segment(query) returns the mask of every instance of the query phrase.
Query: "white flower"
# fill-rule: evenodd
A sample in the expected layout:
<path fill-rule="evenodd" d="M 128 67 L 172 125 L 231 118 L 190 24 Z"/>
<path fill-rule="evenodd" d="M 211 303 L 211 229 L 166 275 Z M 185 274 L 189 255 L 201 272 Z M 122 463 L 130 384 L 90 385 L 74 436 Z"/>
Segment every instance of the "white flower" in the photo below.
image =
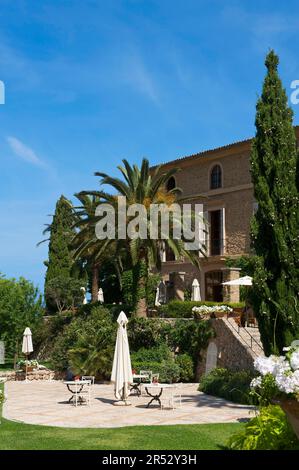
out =
<path fill-rule="evenodd" d="M 278 387 L 280 391 L 281 391 L 288 394 L 293 393 L 298 393 L 299 389 L 299 371 L 297 370 L 294 372 L 290 372 L 282 373 L 277 375 L 275 380 Z"/>
<path fill-rule="evenodd" d="M 293 370 L 298 370 L 299 368 L 299 350 L 293 352 L 290 358 L 290 364 Z"/>
<path fill-rule="evenodd" d="M 254 389 L 260 387 L 262 384 L 262 376 L 259 376 L 259 377 L 252 379 L 251 383 L 250 384 L 250 388 Z"/>
<path fill-rule="evenodd" d="M 225 305 L 222 305 L 212 306 L 203 305 L 198 307 L 196 306 L 195 305 L 192 309 L 193 312 L 197 313 L 201 313 L 206 314 L 216 312 L 225 312 L 229 313 L 233 311 L 234 310 L 230 307 Z"/>
<path fill-rule="evenodd" d="M 259 357 L 254 361 L 254 365 L 255 367 L 258 371 L 263 376 L 267 374 L 271 374 L 275 377 L 278 373 L 282 373 L 285 371 L 290 370 L 290 367 L 284 356 L 279 356 L 281 357 L 270 355 L 272 356 L 266 357 Z"/>
<path fill-rule="evenodd" d="M 291 348 L 291 346 L 287 347 L 285 347 L 284 346 L 283 351 L 287 351 L 286 352 L 290 350 Z"/>

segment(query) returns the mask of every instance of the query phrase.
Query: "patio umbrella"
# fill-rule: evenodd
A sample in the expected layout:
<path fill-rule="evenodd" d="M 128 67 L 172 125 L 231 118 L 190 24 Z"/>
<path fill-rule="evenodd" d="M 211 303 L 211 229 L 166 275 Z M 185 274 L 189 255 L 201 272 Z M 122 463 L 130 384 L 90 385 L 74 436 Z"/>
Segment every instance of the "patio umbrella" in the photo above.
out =
<path fill-rule="evenodd" d="M 229 281 L 222 283 L 223 285 L 230 286 L 252 286 L 252 277 L 248 276 L 244 276 L 231 281 Z M 248 326 L 248 309 L 246 303 L 245 305 L 245 316 L 247 324 Z"/>
<path fill-rule="evenodd" d="M 231 281 L 229 281 L 222 283 L 223 285 L 234 286 L 252 286 L 252 277 L 248 276 L 245 276 Z"/>
<path fill-rule="evenodd" d="M 29 356 L 32 351 L 33 353 L 32 334 L 30 328 L 27 327 L 24 332 L 23 335 L 22 352 L 26 357 L 26 366 L 25 379 L 27 383 L 27 361 Z"/>
<path fill-rule="evenodd" d="M 128 322 L 128 320 L 123 310 L 119 315 L 117 320 L 118 324 L 117 338 L 116 341 L 111 379 L 114 384 L 114 390 L 115 396 L 120 402 L 114 403 L 120 405 L 130 405 L 131 403 L 127 401 L 129 394 L 129 386 L 133 381 L 131 362 L 129 350 L 129 346 L 126 327 Z"/>
<path fill-rule="evenodd" d="M 98 301 L 102 303 L 104 303 L 104 297 L 102 288 L 101 287 L 98 291 Z"/>
<path fill-rule="evenodd" d="M 83 293 L 84 296 L 83 301 L 83 305 L 86 305 L 87 304 L 86 291 L 85 287 L 81 287 L 80 289 Z"/>
<path fill-rule="evenodd" d="M 155 302 L 155 306 L 158 307 L 161 305 L 159 301 L 159 287 L 158 285 L 156 289 Z"/>
<path fill-rule="evenodd" d="M 197 279 L 194 279 L 192 283 L 192 295 L 191 300 L 194 301 L 201 301 L 200 285 Z"/>

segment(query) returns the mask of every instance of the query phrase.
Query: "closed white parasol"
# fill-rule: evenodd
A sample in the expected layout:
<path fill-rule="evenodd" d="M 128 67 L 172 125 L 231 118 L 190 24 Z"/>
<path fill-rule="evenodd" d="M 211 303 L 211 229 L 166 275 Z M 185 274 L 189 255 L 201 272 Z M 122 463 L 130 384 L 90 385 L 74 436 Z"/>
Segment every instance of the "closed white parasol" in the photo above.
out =
<path fill-rule="evenodd" d="M 201 301 L 200 285 L 197 279 L 194 279 L 192 283 L 192 293 L 191 300 L 194 301 Z"/>
<path fill-rule="evenodd" d="M 118 328 L 114 356 L 111 378 L 111 381 L 114 382 L 114 389 L 115 397 L 121 401 L 115 404 L 122 405 L 130 405 L 131 403 L 127 401 L 129 394 L 129 387 L 133 380 L 131 363 L 127 333 L 127 326 L 128 320 L 123 310 L 119 315 L 117 320 L 118 324 Z"/>
<path fill-rule="evenodd" d="M 32 335 L 30 328 L 27 327 L 24 332 L 23 335 L 22 352 L 26 357 L 26 375 L 25 379 L 27 383 L 27 363 L 28 357 L 33 350 Z"/>
<path fill-rule="evenodd" d="M 27 327 L 24 332 L 23 334 L 22 353 L 23 353 L 27 356 L 33 351 L 32 334 L 30 328 Z"/>
<path fill-rule="evenodd" d="M 98 293 L 98 301 L 102 303 L 104 303 L 104 296 L 102 288 L 99 288 Z"/>

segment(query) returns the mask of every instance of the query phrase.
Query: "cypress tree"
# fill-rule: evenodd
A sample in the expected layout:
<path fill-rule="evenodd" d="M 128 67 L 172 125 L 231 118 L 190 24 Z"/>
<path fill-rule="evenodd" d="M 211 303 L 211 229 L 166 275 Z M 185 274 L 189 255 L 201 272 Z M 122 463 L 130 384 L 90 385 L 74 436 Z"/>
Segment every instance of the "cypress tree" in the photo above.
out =
<path fill-rule="evenodd" d="M 256 135 L 252 145 L 251 158 L 251 171 L 255 198 L 258 204 L 258 208 L 253 218 L 251 226 L 252 242 L 256 255 L 256 262 L 253 283 L 253 306 L 259 323 L 259 327 L 264 348 L 266 354 L 282 352 L 283 347 L 289 345 L 295 339 L 299 339 L 299 217 L 298 188 L 296 178 L 296 166 L 298 169 L 298 157 L 295 134 L 292 121 L 293 117 L 293 112 L 288 106 L 286 93 L 283 87 L 277 71 L 279 60 L 274 51 L 270 51 L 266 58 L 265 64 L 267 69 L 261 96 L 257 103 L 256 110 Z"/>
<path fill-rule="evenodd" d="M 50 233 L 48 261 L 45 262 L 47 269 L 45 280 L 45 296 L 47 307 L 50 311 L 53 307 L 48 298 L 47 300 L 46 290 L 49 283 L 52 279 L 60 277 L 66 279 L 72 277 L 71 273 L 74 263 L 70 246 L 74 233 L 73 225 L 74 219 L 71 203 L 62 195 L 57 202 L 52 223 L 49 228 Z"/>

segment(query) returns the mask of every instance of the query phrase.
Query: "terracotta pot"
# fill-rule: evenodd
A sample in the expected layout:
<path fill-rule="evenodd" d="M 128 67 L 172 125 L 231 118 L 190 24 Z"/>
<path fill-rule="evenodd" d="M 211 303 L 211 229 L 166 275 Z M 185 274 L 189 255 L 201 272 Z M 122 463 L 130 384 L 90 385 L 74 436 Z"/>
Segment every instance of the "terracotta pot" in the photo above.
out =
<path fill-rule="evenodd" d="M 277 405 L 278 403 L 286 414 L 291 425 L 299 440 L 299 401 L 298 401 L 294 399 L 289 399 L 291 400 L 281 400 L 277 401 Z"/>
<path fill-rule="evenodd" d="M 210 316 L 212 318 L 222 318 L 226 316 L 226 312 L 212 312 Z"/>
<path fill-rule="evenodd" d="M 27 366 L 27 372 L 31 372 L 35 369 L 34 368 L 33 366 Z M 22 369 L 25 373 L 26 371 L 26 366 L 24 366 L 26 365 L 22 366 Z"/>

